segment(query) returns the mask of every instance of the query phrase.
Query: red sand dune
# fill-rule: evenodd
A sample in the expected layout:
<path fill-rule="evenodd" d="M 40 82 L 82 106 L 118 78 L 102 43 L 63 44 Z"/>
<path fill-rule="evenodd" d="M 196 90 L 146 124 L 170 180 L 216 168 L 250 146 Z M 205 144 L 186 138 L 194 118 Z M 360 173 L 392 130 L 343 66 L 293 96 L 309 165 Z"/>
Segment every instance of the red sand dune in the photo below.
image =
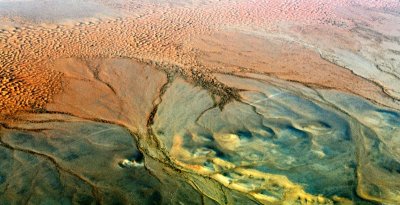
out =
<path fill-rule="evenodd" d="M 59 58 L 76 57 L 80 58 L 117 57 L 121 56 L 165 63 L 180 66 L 185 75 L 190 76 L 194 67 L 205 75 L 216 68 L 204 68 L 196 50 L 196 46 L 188 46 L 195 39 L 215 33 L 231 27 L 257 28 L 263 30 L 279 30 L 286 27 L 293 29 L 290 25 L 305 26 L 319 26 L 324 25 L 333 31 L 339 31 L 351 37 L 350 30 L 355 17 L 348 10 L 360 8 L 393 11 L 400 9 L 400 2 L 393 0 L 368 1 L 360 0 L 351 1 L 347 0 L 327 1 L 316 0 L 256 1 L 206 1 L 202 4 L 196 4 L 172 1 L 153 2 L 133 1 L 118 4 L 108 1 L 100 1 L 104 4 L 125 12 L 134 17 L 127 17 L 110 20 L 83 21 L 73 25 L 23 27 L 0 30 L 0 69 L 3 78 L 0 108 L 2 114 L 9 113 L 20 110 L 28 110 L 41 108 L 52 99 L 53 95 L 61 91 L 62 87 L 61 73 L 48 70 L 47 64 Z M 342 70 L 333 71 L 334 67 L 325 70 L 307 70 L 311 76 L 315 75 L 329 77 L 332 82 L 337 80 L 328 76 L 332 73 L 343 72 L 349 82 L 360 80 Z M 296 80 L 314 85 L 326 86 L 327 80 L 321 81 L 303 76 Z M 350 84 L 340 89 L 349 91 L 371 98 L 368 94 L 357 92 L 358 88 Z M 273 72 L 278 77 L 287 78 L 288 68 L 283 66 L 281 72 Z M 372 83 L 368 89 L 377 92 L 381 89 Z M 268 68 L 255 66 L 256 71 L 269 72 Z M 294 53 L 294 59 L 298 59 L 302 52 L 300 48 L 298 57 Z M 327 86 L 332 87 L 340 82 L 333 82 Z M 346 46 L 347 40 L 338 42 Z M 29 22 L 22 22 L 22 25 L 29 25 Z M 300 67 L 298 73 L 302 72 Z"/>

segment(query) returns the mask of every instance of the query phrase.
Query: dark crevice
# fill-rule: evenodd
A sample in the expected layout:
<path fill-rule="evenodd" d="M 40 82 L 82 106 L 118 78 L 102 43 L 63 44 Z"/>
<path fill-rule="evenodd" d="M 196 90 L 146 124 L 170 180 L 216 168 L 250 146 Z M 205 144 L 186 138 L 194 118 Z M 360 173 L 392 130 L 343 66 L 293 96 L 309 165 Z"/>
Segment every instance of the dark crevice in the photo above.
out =
<path fill-rule="evenodd" d="M 158 101 L 158 103 L 153 102 L 153 108 L 151 112 L 150 111 L 150 116 L 148 117 L 146 127 L 147 125 L 148 131 L 152 133 L 151 127 L 154 123 L 154 118 L 157 112 L 158 108 L 158 107 L 162 102 L 162 98 L 165 93 L 170 85 L 171 85 L 175 78 L 175 75 L 170 73 L 166 73 L 167 77 L 167 82 L 160 88 L 158 97 L 157 98 L 155 101 L 159 100 Z M 149 129 L 150 127 L 150 131 Z"/>
<path fill-rule="evenodd" d="M 99 77 L 100 69 L 100 64 L 96 61 L 84 60 L 89 69 L 92 73 L 94 78 L 101 83 L 105 85 L 112 91 L 114 95 L 118 95 L 117 94 L 116 90 L 112 87 L 112 85 L 104 81 Z"/>
<path fill-rule="evenodd" d="M 24 131 L 35 132 L 37 133 L 50 130 L 51 129 L 32 129 L 17 127 L 9 126 L 9 125 L 5 123 L 1 123 L 0 121 L 0 127 L 2 127 L 8 129 L 12 129 Z"/>
<path fill-rule="evenodd" d="M 160 177 L 155 174 L 150 168 L 146 166 L 146 161 L 144 158 L 144 165 L 145 163 L 144 167 L 145 169 L 148 173 L 150 175 L 153 177 L 162 184 L 164 184 Z"/>
<path fill-rule="evenodd" d="M 201 192 L 201 188 L 194 182 L 192 180 L 188 179 L 190 185 L 197 191 L 198 191 L 198 193 L 202 195 L 202 204 L 206 203 L 205 202 L 204 197 L 206 197 L 215 202 L 219 204 L 221 204 L 218 200 L 214 199 L 211 197 Z M 211 178 L 207 178 L 207 179 L 211 179 L 212 180 Z"/>
<path fill-rule="evenodd" d="M 377 64 L 374 66 L 380 71 L 389 75 L 393 77 L 397 80 L 400 81 L 400 77 L 393 73 L 386 71 L 381 68 L 382 67 Z"/>
<path fill-rule="evenodd" d="M 32 183 L 31 183 L 28 197 L 25 203 L 25 205 L 28 205 L 33 194 L 33 190 L 36 180 L 36 179 L 38 175 L 39 171 L 38 168 L 34 174 L 34 178 L 32 179 Z"/>
<path fill-rule="evenodd" d="M 38 120 L 31 120 L 15 117 L 11 117 L 7 118 L 7 121 L 20 122 L 28 123 L 41 124 L 51 123 L 64 122 L 68 122 L 68 120 L 54 119 Z"/>
<path fill-rule="evenodd" d="M 154 144 L 155 142 L 156 148 L 158 148 L 167 158 L 167 155 L 164 150 L 162 150 L 160 142 L 155 135 L 153 131 L 152 127 L 154 123 L 154 119 L 157 113 L 159 105 L 161 104 L 163 99 L 162 98 L 165 93 L 174 80 L 175 79 L 175 75 L 174 73 L 170 73 L 165 71 L 165 72 L 167 76 L 167 82 L 160 88 L 158 97 L 153 101 L 153 107 L 147 120 L 146 126 L 147 130 L 147 134 L 151 139 Z M 138 142 L 140 145 L 140 142 L 138 138 Z M 140 147 L 142 146 L 137 146 Z"/>
<path fill-rule="evenodd" d="M 220 184 L 219 187 L 223 194 L 225 202 L 225 204 L 228 204 L 229 201 L 228 200 L 226 193 L 222 184 Z"/>
<path fill-rule="evenodd" d="M 204 110 L 199 114 L 195 120 L 195 123 L 198 124 L 198 122 L 203 115 L 207 112 L 219 106 L 215 103 L 214 105 Z"/>

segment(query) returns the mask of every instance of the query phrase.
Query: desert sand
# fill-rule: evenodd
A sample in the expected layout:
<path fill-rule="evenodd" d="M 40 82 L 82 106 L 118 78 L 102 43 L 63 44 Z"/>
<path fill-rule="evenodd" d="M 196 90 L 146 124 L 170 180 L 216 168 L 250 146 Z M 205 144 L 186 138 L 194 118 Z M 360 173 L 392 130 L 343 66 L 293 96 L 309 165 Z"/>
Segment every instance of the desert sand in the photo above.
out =
<path fill-rule="evenodd" d="M 400 39 L 400 2 L 395 0 L 269 0 L 234 0 L 146 1 L 92 0 L 88 1 L 0 0 L 0 167 L 0 204 L 109 204 L 113 203 L 126 204 L 396 204 L 400 203 Z"/>

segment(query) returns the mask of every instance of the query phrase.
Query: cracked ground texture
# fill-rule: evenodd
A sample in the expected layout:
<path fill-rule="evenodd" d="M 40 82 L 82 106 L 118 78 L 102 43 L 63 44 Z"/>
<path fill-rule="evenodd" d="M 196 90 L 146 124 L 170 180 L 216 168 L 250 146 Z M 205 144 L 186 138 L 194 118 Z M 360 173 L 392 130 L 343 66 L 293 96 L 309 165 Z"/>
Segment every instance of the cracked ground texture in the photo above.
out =
<path fill-rule="evenodd" d="M 200 0 L 176 1 L 130 0 L 20 1 L 0 0 L 0 204 L 400 204 L 400 2 L 395 0 L 251 0 Z"/>

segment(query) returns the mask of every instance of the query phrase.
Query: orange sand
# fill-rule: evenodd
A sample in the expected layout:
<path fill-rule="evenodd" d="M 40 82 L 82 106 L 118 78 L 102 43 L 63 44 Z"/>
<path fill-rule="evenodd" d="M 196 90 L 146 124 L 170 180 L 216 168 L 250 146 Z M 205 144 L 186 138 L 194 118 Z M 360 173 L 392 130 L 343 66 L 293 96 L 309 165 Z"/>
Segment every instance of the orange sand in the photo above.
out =
<path fill-rule="evenodd" d="M 81 58 L 102 58 L 123 57 L 136 58 L 140 60 L 161 62 L 167 65 L 176 65 L 181 68 L 184 75 L 190 76 L 194 68 L 208 76 L 215 68 L 209 67 L 209 62 L 205 63 L 203 57 L 199 58 L 196 48 L 208 47 L 200 42 L 196 45 L 196 40 L 203 36 L 207 36 L 233 26 L 238 27 L 259 27 L 266 31 L 279 31 L 279 25 L 287 24 L 290 30 L 290 22 L 305 25 L 326 25 L 329 29 L 349 32 L 353 21 L 348 19 L 347 7 L 371 9 L 394 11 L 400 7 L 400 3 L 394 0 L 366 1 L 350 1 L 346 0 L 334 1 L 323 1 L 319 0 L 305 1 L 261 1 L 206 1 L 196 4 L 165 1 L 161 3 L 142 3 L 142 1 L 133 1 L 119 5 L 104 0 L 104 4 L 128 13 L 131 17 L 127 17 L 110 20 L 90 20 L 68 25 L 42 25 L 28 26 L 29 22 L 18 21 L 25 26 L 0 30 L 0 70 L 2 79 L 1 92 L 3 96 L 0 100 L 1 114 L 12 113 L 16 111 L 33 110 L 43 108 L 45 104 L 53 99 L 54 95 L 62 90 L 62 73 L 48 69 L 49 63 L 60 58 L 76 57 Z M 313 53 L 298 47 L 287 53 L 282 53 L 275 57 L 265 56 L 272 53 L 270 49 L 265 52 L 263 62 L 257 65 L 250 65 L 243 60 L 240 66 L 259 72 L 271 73 L 284 79 L 293 80 L 312 85 L 335 88 L 352 92 L 373 99 L 381 97 L 381 93 L 377 94 L 381 88 L 353 75 L 349 72 L 336 66 L 323 62 Z M 229 65 L 220 62 L 218 71 L 230 70 Z M 306 63 L 302 66 L 291 67 L 304 62 L 304 58 L 310 59 L 310 63 Z M 215 49 L 227 49 L 218 44 Z M 205 53 L 213 58 L 217 58 L 211 53 Z M 241 47 L 235 49 L 241 52 Z M 219 39 L 224 45 L 223 39 Z"/>

